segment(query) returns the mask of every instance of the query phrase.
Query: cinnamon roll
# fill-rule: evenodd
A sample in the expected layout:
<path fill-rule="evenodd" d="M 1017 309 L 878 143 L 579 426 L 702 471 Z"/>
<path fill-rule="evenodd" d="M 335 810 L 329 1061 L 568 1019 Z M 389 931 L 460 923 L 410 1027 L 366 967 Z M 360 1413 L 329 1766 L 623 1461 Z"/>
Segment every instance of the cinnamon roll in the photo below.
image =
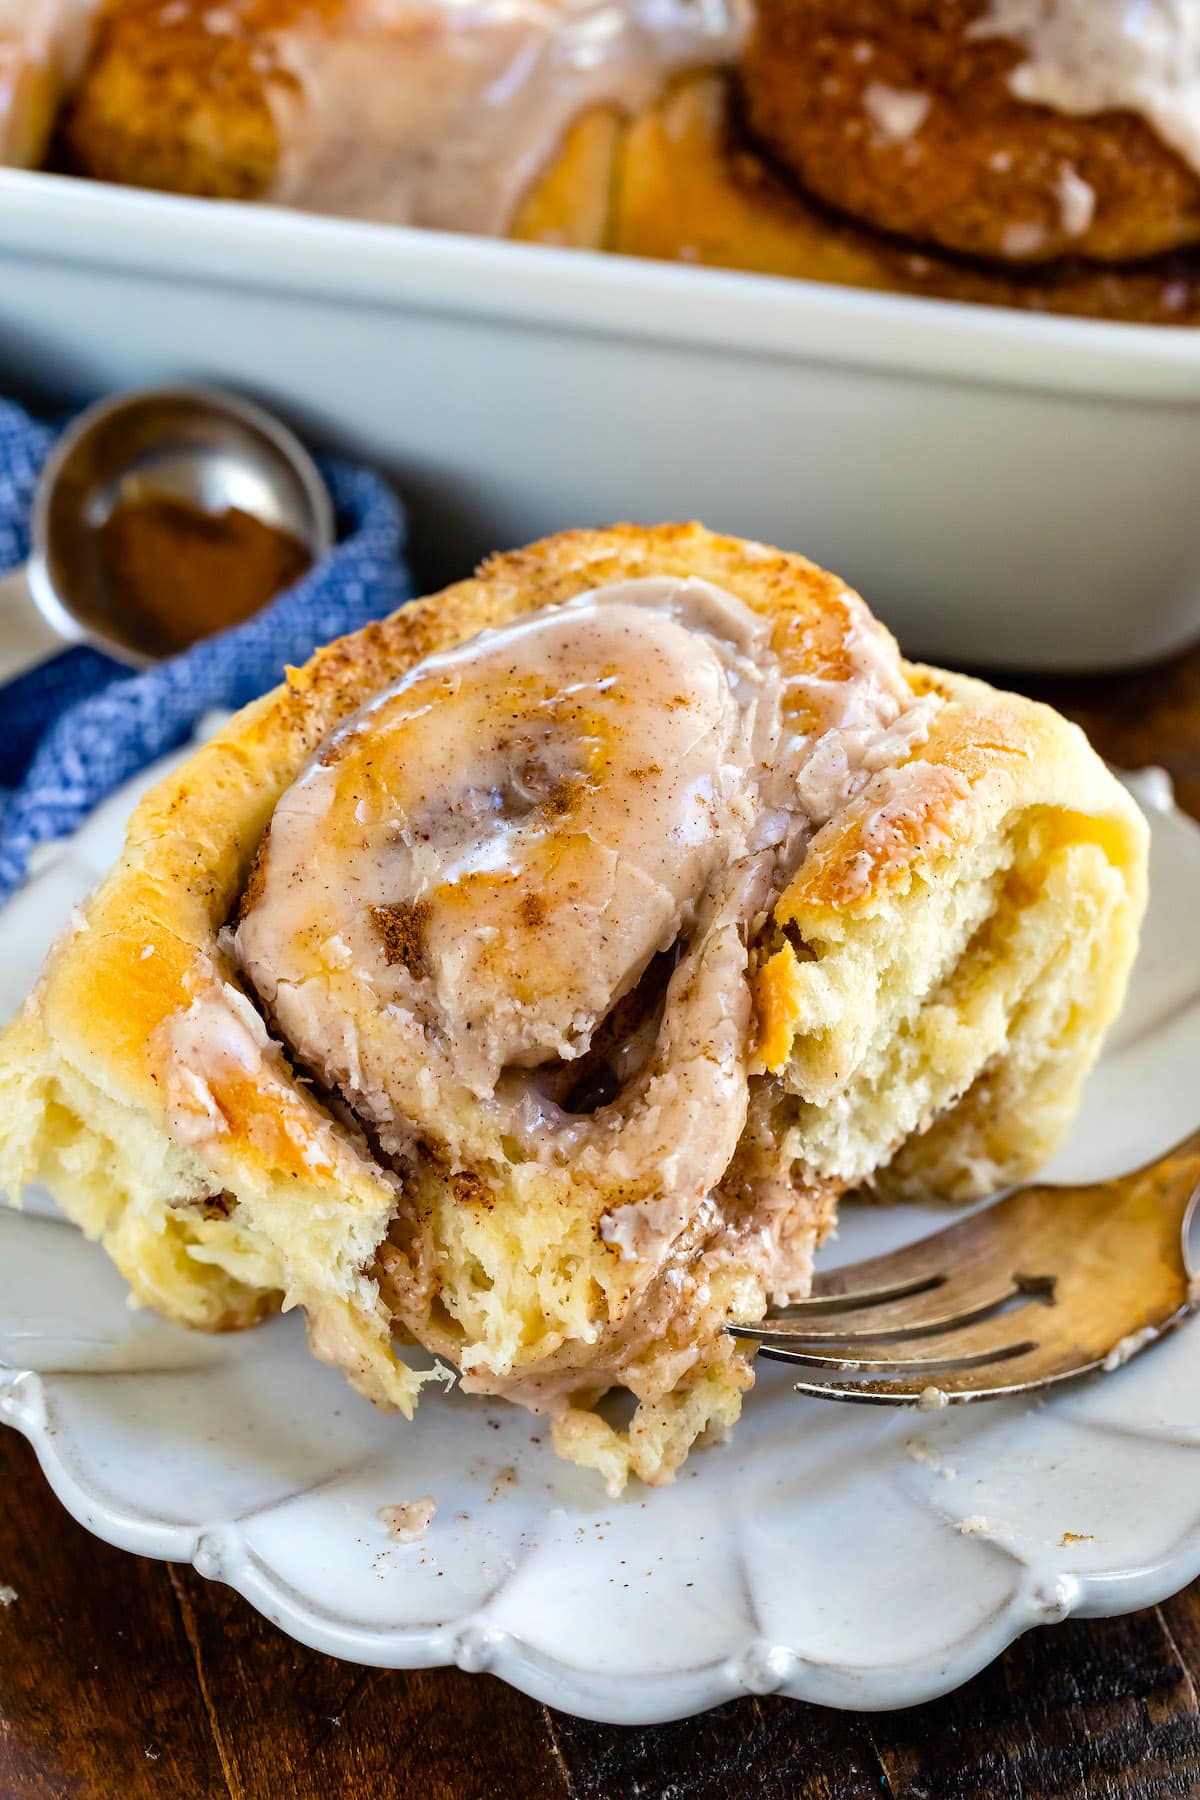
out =
<path fill-rule="evenodd" d="M 550 235 L 558 242 L 600 245 L 606 222 L 603 201 L 617 117 L 648 105 L 673 71 L 727 59 L 739 34 L 732 10 L 741 0 L 347 0 L 116 0 L 105 0 L 85 69 L 62 126 L 66 154 L 77 171 L 110 181 L 228 199 L 256 199 L 349 217 L 490 234 Z"/>
<path fill-rule="evenodd" d="M 414 1341 L 455 1367 L 464 1387 L 551 1414 L 556 1447 L 608 1481 L 668 1481 L 698 1436 L 734 1423 L 754 1365 L 723 1328 L 808 1289 L 813 1256 L 847 1188 L 970 1196 L 1033 1169 L 1058 1142 L 1124 987 L 1145 898 L 1145 832 L 1139 813 L 1075 728 L 1042 706 L 906 662 L 856 594 L 802 558 L 683 525 L 567 533 L 492 561 L 471 579 L 330 647 L 235 719 L 138 807 L 121 862 L 69 928 L 0 1048 L 0 1176 L 11 1194 L 39 1180 L 112 1255 L 141 1301 L 207 1330 L 246 1325 L 276 1304 L 304 1308 L 314 1350 L 380 1404 L 410 1413 L 431 1374 L 404 1361 Z M 637 1402 L 624 1429 L 596 1409 L 612 1388 Z"/>
<path fill-rule="evenodd" d="M 1039 263 L 1065 256 L 1117 262 L 1134 261 L 1200 242 L 1200 8 L 1184 0 L 755 0 L 755 24 L 742 65 L 742 89 L 752 132 L 807 191 L 858 220 L 910 240 L 1004 263 Z"/>

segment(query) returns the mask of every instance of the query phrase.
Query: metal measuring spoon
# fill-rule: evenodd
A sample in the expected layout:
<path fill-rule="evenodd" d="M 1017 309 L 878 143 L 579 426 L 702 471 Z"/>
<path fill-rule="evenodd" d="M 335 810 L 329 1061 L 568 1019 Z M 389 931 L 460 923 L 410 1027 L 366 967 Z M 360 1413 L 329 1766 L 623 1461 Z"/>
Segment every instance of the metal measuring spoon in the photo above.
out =
<path fill-rule="evenodd" d="M 133 628 L 122 625 L 121 594 L 110 584 L 96 535 L 119 506 L 155 496 L 184 502 L 209 515 L 236 508 L 297 539 L 315 564 L 334 543 L 333 510 L 328 491 L 308 452 L 291 432 L 262 408 L 219 391 L 195 386 L 140 390 L 97 403 L 77 418 L 59 440 L 43 468 L 35 494 L 31 526 L 31 556 L 26 566 L 0 579 L 0 682 L 9 680 L 66 647 L 87 643 L 128 665 L 141 668 L 159 659 L 138 647 Z M 224 595 L 215 591 L 203 635 L 213 635 L 236 620 L 222 614 Z"/>

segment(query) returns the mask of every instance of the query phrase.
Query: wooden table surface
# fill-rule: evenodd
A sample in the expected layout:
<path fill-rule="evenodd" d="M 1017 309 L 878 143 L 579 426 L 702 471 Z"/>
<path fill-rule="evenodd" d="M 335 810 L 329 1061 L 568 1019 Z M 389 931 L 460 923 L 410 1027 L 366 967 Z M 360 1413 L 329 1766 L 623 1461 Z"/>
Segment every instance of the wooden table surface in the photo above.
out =
<path fill-rule="evenodd" d="M 241 1597 L 186 1568 L 143 1561 L 104 1546 L 72 1522 L 51 1495 L 25 1442 L 0 1430 L 0 1590 L 16 1590 L 0 1611 L 0 1800 L 284 1800 L 352 1796 L 357 1800 L 633 1800 L 858 1800 L 880 1795 L 906 1800 L 1132 1796 L 1139 1800 L 1200 1795 L 1200 1583 L 1162 1606 L 1122 1620 L 1072 1623 L 1031 1633 L 961 1692 L 921 1708 L 875 1716 L 833 1713 L 783 1700 L 744 1700 L 692 1721 L 652 1728 L 619 1729 L 573 1720 L 485 1678 L 449 1671 L 403 1674 L 360 1669 L 300 1648 L 258 1617 Z M 1039 691 L 1082 720 L 1105 755 L 1127 767 L 1157 761 L 1172 772 L 1180 802 L 1200 818 L 1200 655 L 1200 649 L 1165 667 L 1129 677 L 1040 684 Z"/>

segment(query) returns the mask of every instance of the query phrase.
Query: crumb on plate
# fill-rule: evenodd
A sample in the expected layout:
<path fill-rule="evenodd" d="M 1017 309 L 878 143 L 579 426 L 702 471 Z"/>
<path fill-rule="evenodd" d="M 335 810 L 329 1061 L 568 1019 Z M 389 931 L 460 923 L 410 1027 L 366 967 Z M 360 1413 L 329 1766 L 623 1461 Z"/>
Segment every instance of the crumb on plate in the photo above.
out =
<path fill-rule="evenodd" d="M 437 1511 L 437 1501 L 433 1496 L 427 1495 L 409 1502 L 385 1507 L 378 1512 L 378 1517 L 387 1530 L 390 1538 L 396 1543 L 413 1543 L 423 1539 Z"/>

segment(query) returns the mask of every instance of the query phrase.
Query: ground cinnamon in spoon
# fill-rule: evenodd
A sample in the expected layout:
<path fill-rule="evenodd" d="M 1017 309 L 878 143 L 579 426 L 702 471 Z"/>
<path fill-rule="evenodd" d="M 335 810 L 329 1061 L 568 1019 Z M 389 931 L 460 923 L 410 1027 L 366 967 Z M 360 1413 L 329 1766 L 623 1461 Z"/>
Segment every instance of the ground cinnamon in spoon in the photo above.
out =
<path fill-rule="evenodd" d="M 97 545 L 105 576 L 106 617 L 93 621 L 108 634 L 148 657 L 168 656 L 251 616 L 310 567 L 311 557 L 298 539 L 236 508 L 213 514 L 168 496 L 150 496 L 118 505 L 97 532 Z"/>

